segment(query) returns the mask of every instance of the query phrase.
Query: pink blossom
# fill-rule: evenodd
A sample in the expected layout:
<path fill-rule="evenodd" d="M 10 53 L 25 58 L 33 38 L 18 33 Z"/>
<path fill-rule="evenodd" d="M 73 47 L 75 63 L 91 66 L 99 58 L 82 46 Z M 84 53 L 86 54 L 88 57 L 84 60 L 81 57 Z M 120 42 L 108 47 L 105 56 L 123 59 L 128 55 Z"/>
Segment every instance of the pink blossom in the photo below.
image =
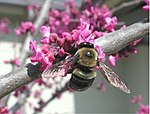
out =
<path fill-rule="evenodd" d="M 41 91 L 36 90 L 34 94 L 34 98 L 39 98 L 40 95 L 41 97 Z"/>
<path fill-rule="evenodd" d="M 108 59 L 111 66 L 116 66 L 116 61 L 120 58 L 118 53 L 117 53 L 113 55 L 109 55 Z"/>
<path fill-rule="evenodd" d="M 63 38 L 57 38 L 56 40 L 56 44 L 61 47 L 64 45 L 65 39 Z"/>
<path fill-rule="evenodd" d="M 133 96 L 132 100 L 131 98 L 131 103 L 134 104 L 143 102 L 142 101 L 142 96 L 140 95 L 136 96 Z"/>
<path fill-rule="evenodd" d="M 6 34 L 8 34 L 10 32 L 8 28 L 7 27 L 7 23 L 4 22 L 0 22 L 0 31 L 2 31 Z"/>
<path fill-rule="evenodd" d="M 91 40 L 92 43 L 94 41 L 92 41 L 94 38 L 94 36 L 90 36 L 92 32 L 89 27 L 90 27 L 90 24 L 85 20 L 81 18 L 80 19 L 80 27 L 79 25 L 78 29 L 72 31 L 73 33 L 72 38 L 73 36 L 74 41 L 75 39 L 78 46 L 81 42 L 89 42 Z"/>
<path fill-rule="evenodd" d="M 2 32 L 6 34 L 8 34 L 10 31 L 8 28 L 9 23 L 10 25 L 10 20 L 7 18 L 5 17 L 1 19 L 0 22 L 0 32 Z"/>
<path fill-rule="evenodd" d="M 108 58 L 109 61 L 112 66 L 115 66 L 116 64 L 116 60 L 114 56 L 110 55 Z"/>
<path fill-rule="evenodd" d="M 107 17 L 105 19 L 104 17 L 105 22 L 104 27 L 105 29 L 111 32 L 115 31 L 115 28 L 117 24 L 117 17 L 111 17 L 113 18 Z"/>
<path fill-rule="evenodd" d="M 16 59 L 8 60 L 4 60 L 4 63 L 7 64 L 12 64 L 18 66 L 22 65 L 21 64 L 18 58 L 14 58 Z"/>
<path fill-rule="evenodd" d="M 19 28 L 15 28 L 14 31 L 16 34 L 17 37 L 18 35 L 18 38 L 21 34 L 21 29 Z"/>
<path fill-rule="evenodd" d="M 60 57 L 64 56 L 65 52 L 63 48 L 61 48 L 60 50 L 59 48 L 58 54 Z"/>
<path fill-rule="evenodd" d="M 31 61 L 34 62 L 40 62 L 42 64 L 41 71 L 43 69 L 44 71 L 45 67 L 46 69 L 48 65 L 51 66 L 53 61 L 54 61 L 54 54 L 50 54 L 50 52 L 45 53 L 44 54 L 42 50 L 38 49 L 37 50 L 36 41 L 30 41 L 30 48 L 34 53 L 30 58 Z M 47 46 L 46 48 L 48 48 Z"/>
<path fill-rule="evenodd" d="M 95 47 L 98 52 L 98 59 L 104 62 L 105 60 L 105 53 L 103 52 L 101 47 L 97 45 Z"/>
<path fill-rule="evenodd" d="M 31 40 L 29 44 L 29 48 L 35 53 L 37 52 L 37 45 L 35 40 Z"/>
<path fill-rule="evenodd" d="M 87 21 L 82 19 L 81 17 L 80 19 L 80 24 L 78 32 L 80 35 L 81 37 L 81 35 L 85 38 L 89 36 L 91 33 L 92 32 L 89 27 L 90 27 L 90 25 Z"/>
<path fill-rule="evenodd" d="M 93 36 L 94 34 L 96 38 L 98 38 L 102 36 L 104 36 L 108 33 L 103 32 L 99 31 L 101 32 L 95 31 L 94 30 Z"/>
<path fill-rule="evenodd" d="M 89 22 L 85 21 L 84 19 L 80 18 L 80 30 L 89 30 L 90 25 Z"/>
<path fill-rule="evenodd" d="M 29 30 L 32 34 L 33 32 L 34 34 L 35 28 L 32 22 L 27 21 L 25 22 L 21 22 L 21 23 L 20 27 L 14 29 L 14 33 L 15 32 L 17 36 L 19 36 L 28 32 Z"/>
<path fill-rule="evenodd" d="M 149 114 L 150 106 L 148 105 L 142 105 L 144 104 L 140 105 L 140 106 L 136 114 Z"/>
<path fill-rule="evenodd" d="M 10 114 L 7 107 L 6 107 L 1 108 L 0 106 L 0 114 Z"/>
<path fill-rule="evenodd" d="M 54 33 L 50 34 L 50 27 L 45 26 L 41 26 L 40 28 L 40 32 L 43 37 L 40 41 L 41 44 L 50 44 L 55 42 L 57 40 L 55 39 L 59 39 L 58 38 L 57 34 Z"/>
<path fill-rule="evenodd" d="M 32 34 L 35 30 L 35 28 L 32 22 L 26 21 L 28 22 L 21 22 L 21 30 L 24 34 L 25 33 L 29 30 Z"/>
<path fill-rule="evenodd" d="M 142 38 L 139 39 L 131 43 L 132 46 L 136 46 L 138 43 L 142 41 Z"/>
<path fill-rule="evenodd" d="M 62 18 L 62 22 L 66 23 L 64 24 L 67 25 L 68 25 L 70 21 L 70 15 L 66 12 L 65 11 L 61 13 Z"/>
<path fill-rule="evenodd" d="M 150 4 L 149 6 L 150 0 L 145 0 L 143 1 L 147 4 L 144 6 L 143 5 L 143 9 L 146 11 L 149 11 L 150 9 Z"/>
<path fill-rule="evenodd" d="M 63 32 L 62 35 L 65 40 L 66 41 L 70 43 L 73 43 L 74 41 L 72 35 L 68 32 Z"/>
<path fill-rule="evenodd" d="M 56 9 L 52 9 L 51 14 L 52 12 L 52 16 L 57 17 L 61 16 L 60 15 L 60 12 Z"/>
<path fill-rule="evenodd" d="M 96 84 L 96 88 L 102 90 L 104 92 L 106 92 L 106 88 L 105 84 L 101 81 L 100 81 Z"/>
<path fill-rule="evenodd" d="M 120 30 L 122 30 L 126 28 L 126 25 L 124 25 L 120 27 Z"/>
<path fill-rule="evenodd" d="M 41 26 L 40 28 L 40 32 L 43 37 L 45 38 L 49 38 L 50 36 L 50 27 L 45 26 Z"/>
<path fill-rule="evenodd" d="M 45 37 L 39 41 L 41 42 L 39 43 L 44 44 L 49 44 L 50 42 L 49 38 Z"/>

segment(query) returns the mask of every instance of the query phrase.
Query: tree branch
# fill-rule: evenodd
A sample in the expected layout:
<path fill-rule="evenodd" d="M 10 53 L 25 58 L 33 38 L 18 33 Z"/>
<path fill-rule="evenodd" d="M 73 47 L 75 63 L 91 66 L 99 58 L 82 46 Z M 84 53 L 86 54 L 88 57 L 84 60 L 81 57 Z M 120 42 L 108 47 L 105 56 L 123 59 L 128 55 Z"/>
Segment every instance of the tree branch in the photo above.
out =
<path fill-rule="evenodd" d="M 108 35 L 101 37 L 98 39 L 96 39 L 96 44 L 102 47 L 103 51 L 107 54 L 109 54 L 117 52 L 122 49 L 128 45 L 133 41 L 138 39 L 149 33 L 149 23 L 136 23 L 130 26 L 129 26 L 122 30 L 118 30 L 114 32 L 108 34 Z M 40 66 L 39 64 L 35 65 L 34 65 L 30 63 L 26 65 L 13 72 L 3 76 L 0 79 L 0 98 L 2 98 L 10 93 L 16 89 L 29 83 L 41 77 L 41 73 L 39 70 Z"/>
<path fill-rule="evenodd" d="M 112 9 L 111 10 L 112 15 L 113 14 L 118 11 L 126 7 L 127 7 L 138 4 L 141 2 L 143 2 L 143 0 L 132 0 L 134 1 L 125 2 L 118 6 Z"/>
<path fill-rule="evenodd" d="M 138 39 L 143 37 L 144 36 L 149 33 L 149 23 L 136 23 L 134 24 L 133 24 L 129 26 L 122 30 L 118 30 L 114 32 L 108 34 L 108 35 L 101 37 L 98 39 L 96 39 L 96 44 L 102 47 L 102 49 L 106 54 L 110 54 L 115 53 L 119 51 L 130 44 L 132 42 Z"/>
<path fill-rule="evenodd" d="M 26 65 L 22 67 L 21 67 L 15 71 L 6 75 L 5 75 L 0 78 L 0 98 L 1 98 L 10 93 L 18 88 L 31 82 L 39 78 L 40 78 L 41 72 L 39 71 L 40 65 L 38 64 L 34 65 L 30 63 Z"/>

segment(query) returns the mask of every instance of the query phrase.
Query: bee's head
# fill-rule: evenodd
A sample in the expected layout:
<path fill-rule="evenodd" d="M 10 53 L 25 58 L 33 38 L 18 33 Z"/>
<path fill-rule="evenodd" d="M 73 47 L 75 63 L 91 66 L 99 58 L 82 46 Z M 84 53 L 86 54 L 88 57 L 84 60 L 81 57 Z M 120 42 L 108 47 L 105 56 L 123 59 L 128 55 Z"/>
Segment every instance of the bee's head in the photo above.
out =
<path fill-rule="evenodd" d="M 94 48 L 94 45 L 92 43 L 86 42 L 81 42 L 79 45 L 79 49 L 84 48 L 82 47 Z"/>

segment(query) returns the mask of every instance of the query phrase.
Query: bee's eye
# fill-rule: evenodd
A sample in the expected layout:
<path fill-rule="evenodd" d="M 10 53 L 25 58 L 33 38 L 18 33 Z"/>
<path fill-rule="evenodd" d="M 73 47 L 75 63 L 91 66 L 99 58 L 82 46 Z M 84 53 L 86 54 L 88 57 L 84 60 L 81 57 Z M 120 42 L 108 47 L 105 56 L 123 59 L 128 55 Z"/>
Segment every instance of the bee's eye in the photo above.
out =
<path fill-rule="evenodd" d="M 91 51 L 87 51 L 86 54 L 86 55 L 88 58 L 92 58 L 93 57 L 93 53 Z"/>

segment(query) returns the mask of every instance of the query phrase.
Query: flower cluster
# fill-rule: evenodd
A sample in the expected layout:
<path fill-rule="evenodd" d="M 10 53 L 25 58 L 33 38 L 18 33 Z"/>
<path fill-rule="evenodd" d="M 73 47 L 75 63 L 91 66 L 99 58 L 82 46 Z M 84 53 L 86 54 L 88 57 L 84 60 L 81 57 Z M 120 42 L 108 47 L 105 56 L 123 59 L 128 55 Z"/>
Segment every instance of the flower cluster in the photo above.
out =
<path fill-rule="evenodd" d="M 78 47 L 78 45 L 82 42 L 90 42 L 94 44 L 94 40 L 97 38 L 99 38 L 94 35 L 90 29 L 90 25 L 85 19 L 84 21 L 81 17 L 80 22 L 80 26 L 76 27 L 78 28 L 73 30 L 69 33 L 70 32 L 63 32 L 60 38 L 56 33 L 50 33 L 50 27 L 44 26 L 43 25 L 40 29 L 40 31 L 43 37 L 40 42 L 43 45 L 39 48 L 41 49 L 37 48 L 36 41 L 31 41 L 30 44 L 30 48 L 33 52 L 33 56 L 31 57 L 31 61 L 34 62 L 38 62 L 42 64 L 42 70 L 44 70 L 46 68 L 51 66 L 56 59 L 56 57 L 58 58 L 62 58 L 68 56 L 66 55 L 71 55 L 75 53 L 70 53 L 73 51 L 71 51 L 74 47 Z M 105 55 L 102 50 L 98 45 L 95 45 L 95 47 L 97 50 L 99 54 L 98 58 L 101 60 L 104 60 L 105 56 Z"/>
<path fill-rule="evenodd" d="M 90 21 L 91 29 L 91 30 L 105 32 L 103 33 L 107 32 L 111 32 L 115 31 L 115 28 L 117 24 L 117 19 L 116 17 L 112 17 L 111 13 L 107 6 L 105 5 L 103 5 L 100 9 L 98 6 L 92 7 L 94 6 L 91 6 L 87 9 L 85 11 L 83 15 L 81 16 L 84 18 L 88 19 Z"/>
<path fill-rule="evenodd" d="M 10 31 L 8 28 L 9 23 L 10 25 L 10 20 L 9 19 L 5 17 L 6 18 L 2 18 L 0 21 L 0 32 L 5 33 L 3 34 L 8 34 Z"/>
<path fill-rule="evenodd" d="M 65 32 L 68 32 L 77 27 L 79 23 L 79 20 L 81 12 L 76 8 L 74 0 L 68 0 L 68 1 L 64 3 L 64 9 L 66 10 L 59 11 L 61 10 L 53 9 L 49 12 L 49 18 L 48 23 L 51 28 L 51 32 L 57 33 L 57 35 L 61 35 L 64 31 L 65 29 Z"/>
<path fill-rule="evenodd" d="M 133 96 L 132 100 L 131 98 L 131 103 L 134 104 L 138 104 L 139 106 L 139 107 L 136 113 L 139 114 L 149 114 L 150 108 L 150 106 L 148 105 L 143 104 L 142 97 L 141 95 L 137 96 Z"/>
<path fill-rule="evenodd" d="M 20 27 L 14 29 L 14 31 L 18 37 L 23 34 L 27 33 L 29 30 L 32 34 L 33 32 L 34 34 L 35 28 L 32 22 L 27 21 L 25 22 L 21 22 Z"/>

